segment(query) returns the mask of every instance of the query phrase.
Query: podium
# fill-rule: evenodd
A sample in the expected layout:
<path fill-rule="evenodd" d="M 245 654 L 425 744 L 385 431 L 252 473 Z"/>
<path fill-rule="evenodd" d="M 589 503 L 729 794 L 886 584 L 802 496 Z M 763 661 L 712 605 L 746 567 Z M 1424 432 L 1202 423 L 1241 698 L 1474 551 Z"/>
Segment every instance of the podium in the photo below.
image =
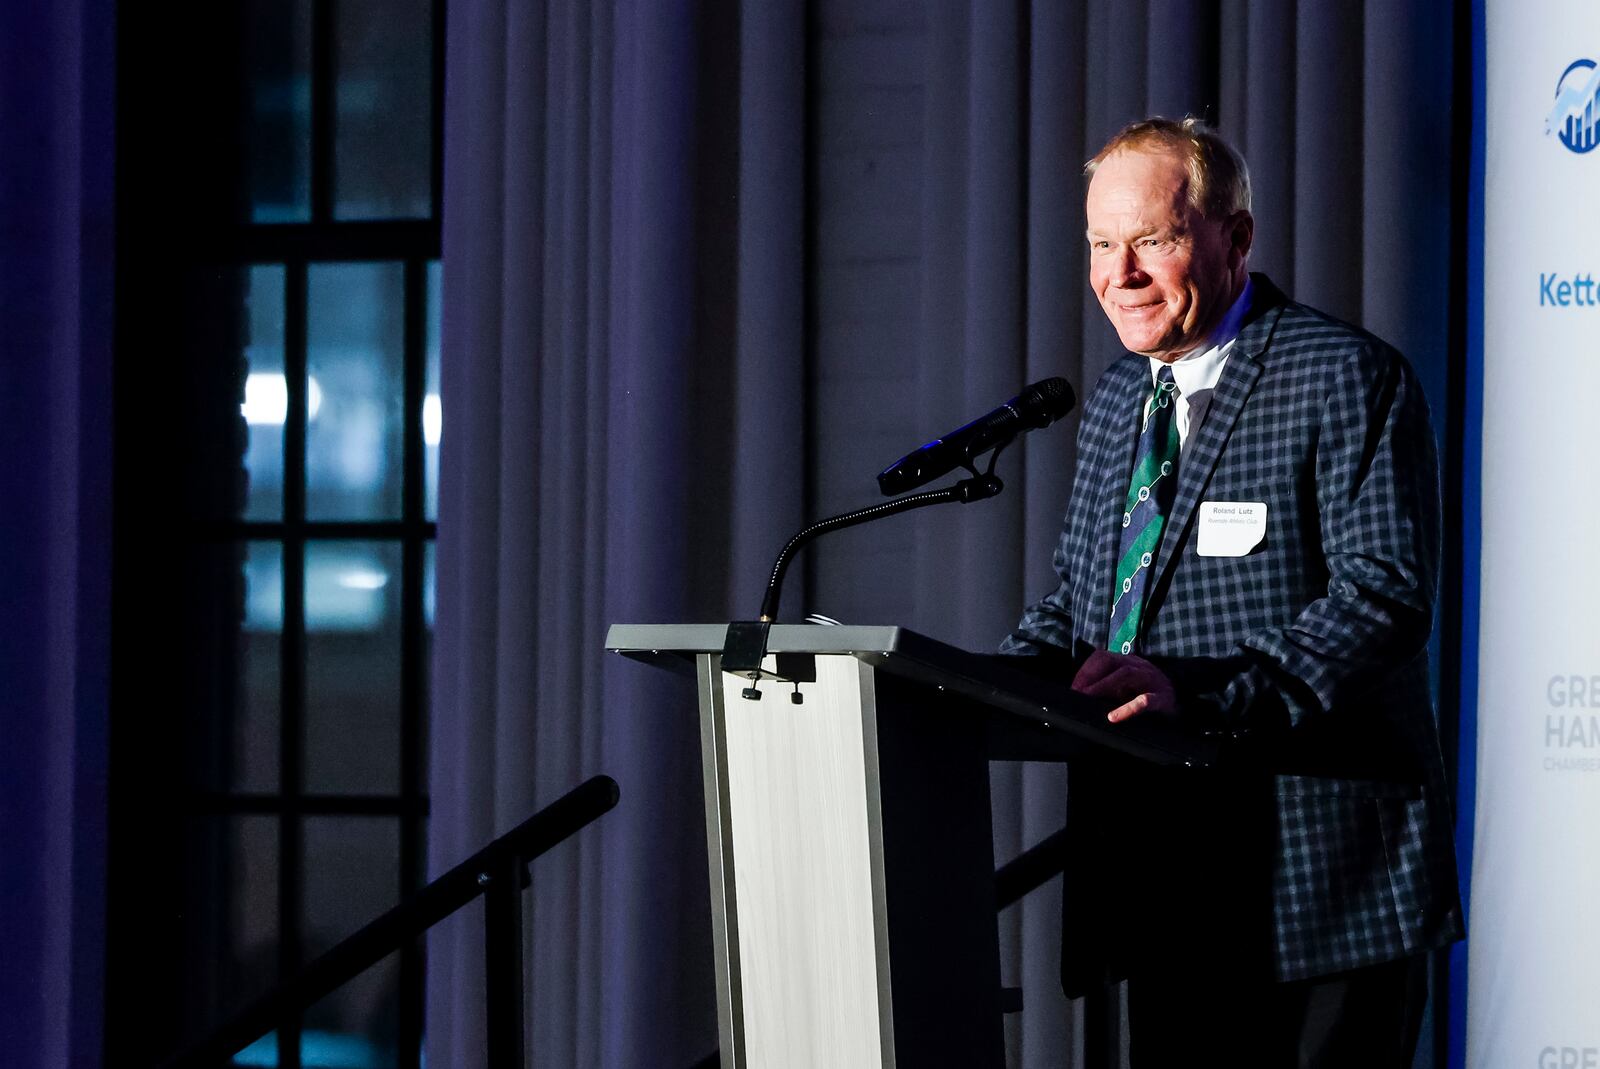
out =
<path fill-rule="evenodd" d="M 1019 670 L 1009 658 L 972 654 L 898 627 L 773 625 L 764 667 L 799 682 L 760 681 L 758 701 L 742 695 L 751 681 L 720 670 L 727 625 L 612 625 L 607 649 L 697 678 L 722 1068 L 1004 1066 L 1002 1010 L 988 768 L 989 760 L 1128 760 L 1159 765 L 1207 765 L 1213 754 L 1155 722 L 1105 723 L 1107 706 Z"/>

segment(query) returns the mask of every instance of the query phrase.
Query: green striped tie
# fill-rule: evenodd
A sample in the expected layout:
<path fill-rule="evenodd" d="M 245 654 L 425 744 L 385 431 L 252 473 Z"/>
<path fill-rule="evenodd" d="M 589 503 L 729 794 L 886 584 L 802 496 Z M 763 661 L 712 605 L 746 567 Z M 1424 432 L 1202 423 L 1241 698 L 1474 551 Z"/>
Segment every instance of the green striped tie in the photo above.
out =
<path fill-rule="evenodd" d="M 1111 652 L 1132 653 L 1138 644 L 1143 620 L 1144 604 L 1167 517 L 1175 497 L 1180 444 L 1174 415 L 1178 391 L 1169 366 L 1162 366 L 1144 410 L 1144 417 L 1122 522 L 1108 644 Z"/>

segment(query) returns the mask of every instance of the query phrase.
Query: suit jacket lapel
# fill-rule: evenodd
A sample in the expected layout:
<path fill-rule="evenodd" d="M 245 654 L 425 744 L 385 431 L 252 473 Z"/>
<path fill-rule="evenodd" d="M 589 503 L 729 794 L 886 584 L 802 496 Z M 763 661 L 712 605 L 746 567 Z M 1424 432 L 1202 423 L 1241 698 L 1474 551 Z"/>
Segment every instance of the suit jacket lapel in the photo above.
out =
<path fill-rule="evenodd" d="M 1264 276 L 1254 275 L 1253 311 L 1236 341 L 1195 438 L 1181 456 L 1177 494 L 1160 547 L 1158 571 L 1153 578 L 1152 591 L 1163 591 L 1171 568 L 1182 555 L 1194 509 L 1200 500 L 1252 389 L 1263 370 L 1259 358 L 1280 315 L 1284 296 Z"/>

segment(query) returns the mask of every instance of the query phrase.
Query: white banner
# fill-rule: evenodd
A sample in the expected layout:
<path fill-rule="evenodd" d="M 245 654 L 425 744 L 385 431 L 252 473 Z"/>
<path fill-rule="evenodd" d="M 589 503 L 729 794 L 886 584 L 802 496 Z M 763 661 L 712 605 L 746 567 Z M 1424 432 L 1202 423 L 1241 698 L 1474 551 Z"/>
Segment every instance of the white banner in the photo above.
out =
<path fill-rule="evenodd" d="M 1473 1069 L 1600 1069 L 1600 406 L 1600 65 L 1600 0 L 1486 0 L 1483 471 L 1476 829 L 1469 924 L 1467 1065 Z"/>

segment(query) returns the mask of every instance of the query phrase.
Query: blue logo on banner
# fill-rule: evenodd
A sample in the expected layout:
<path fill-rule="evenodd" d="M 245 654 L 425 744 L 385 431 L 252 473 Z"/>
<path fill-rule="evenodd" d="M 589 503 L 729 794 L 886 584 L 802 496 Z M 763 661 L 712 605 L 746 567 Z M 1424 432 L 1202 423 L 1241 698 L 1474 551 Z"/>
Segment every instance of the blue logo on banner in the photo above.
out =
<path fill-rule="evenodd" d="M 1545 120 L 1545 134 L 1555 132 L 1562 144 L 1575 153 L 1587 153 L 1600 144 L 1600 67 L 1591 59 L 1578 59 L 1568 66 L 1558 81 L 1555 103 Z"/>

